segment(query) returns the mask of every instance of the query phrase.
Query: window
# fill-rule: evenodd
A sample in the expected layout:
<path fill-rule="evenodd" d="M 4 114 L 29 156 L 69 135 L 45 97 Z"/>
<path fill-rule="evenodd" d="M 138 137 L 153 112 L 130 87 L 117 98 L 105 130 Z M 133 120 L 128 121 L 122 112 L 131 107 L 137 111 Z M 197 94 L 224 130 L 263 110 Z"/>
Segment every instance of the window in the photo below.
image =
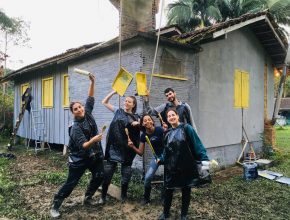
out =
<path fill-rule="evenodd" d="M 53 106 L 53 77 L 49 78 L 42 79 L 42 107 L 45 108 L 52 108 Z"/>
<path fill-rule="evenodd" d="M 187 78 L 185 78 L 184 67 L 183 60 L 179 58 L 178 58 L 172 53 L 168 50 L 167 49 L 163 49 L 162 54 L 160 60 L 159 74 L 153 74 L 153 75 L 158 77 L 174 79 L 181 80 L 187 80 Z"/>
<path fill-rule="evenodd" d="M 234 79 L 234 107 L 237 108 L 248 108 L 249 106 L 249 73 L 237 69 L 235 70 Z"/>
<path fill-rule="evenodd" d="M 22 100 L 22 95 L 25 93 L 26 89 L 30 87 L 29 83 L 24 83 L 26 84 L 21 84 L 20 89 L 20 95 L 21 103 L 19 104 L 23 105 L 24 103 Z"/>
<path fill-rule="evenodd" d="M 21 97 L 25 92 L 28 87 L 29 89 L 29 83 L 24 83 L 26 84 L 21 84 L 21 88 L 20 86 L 21 92 Z"/>
<path fill-rule="evenodd" d="M 69 76 L 70 75 L 67 74 L 63 75 L 63 107 L 69 107 Z"/>

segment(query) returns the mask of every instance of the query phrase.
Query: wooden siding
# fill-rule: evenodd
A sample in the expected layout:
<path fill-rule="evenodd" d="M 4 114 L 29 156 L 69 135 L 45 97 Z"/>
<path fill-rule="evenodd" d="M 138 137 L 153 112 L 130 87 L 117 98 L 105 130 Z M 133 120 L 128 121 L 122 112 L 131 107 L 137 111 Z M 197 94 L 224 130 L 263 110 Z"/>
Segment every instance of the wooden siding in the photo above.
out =
<path fill-rule="evenodd" d="M 68 137 L 67 128 L 71 120 L 70 119 L 69 110 L 62 105 L 63 101 L 63 91 L 62 87 L 63 83 L 63 77 L 61 71 L 53 69 L 49 70 L 41 70 L 41 71 L 32 73 L 30 76 L 23 78 L 18 79 L 15 83 L 15 99 L 14 104 L 15 108 L 14 119 L 17 117 L 20 111 L 20 104 L 21 100 L 20 89 L 20 85 L 24 83 L 30 83 L 32 90 L 32 106 L 34 110 L 41 110 L 42 118 L 45 124 L 45 130 L 46 134 L 45 141 L 50 143 L 61 144 L 68 144 Z M 42 79 L 46 78 L 49 77 L 53 77 L 54 96 L 53 98 L 54 104 L 53 108 L 42 108 Z M 18 135 L 25 138 L 31 139 L 35 139 L 31 115 L 26 111 L 22 122 L 19 128 Z"/>

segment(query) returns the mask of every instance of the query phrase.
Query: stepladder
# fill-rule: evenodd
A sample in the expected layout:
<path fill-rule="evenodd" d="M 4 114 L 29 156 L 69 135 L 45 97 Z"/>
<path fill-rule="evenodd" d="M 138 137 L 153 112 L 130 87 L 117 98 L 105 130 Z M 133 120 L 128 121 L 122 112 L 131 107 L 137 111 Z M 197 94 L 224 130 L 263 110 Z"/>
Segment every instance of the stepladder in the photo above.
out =
<path fill-rule="evenodd" d="M 35 153 L 36 153 L 41 150 L 46 150 L 46 149 L 50 150 L 51 149 L 49 143 L 45 141 L 46 137 L 46 129 L 45 125 L 44 120 L 41 109 L 37 109 L 33 107 L 33 102 L 30 102 L 30 107 L 31 121 L 34 134 L 35 138 L 34 139 L 34 149 Z M 29 148 L 30 143 L 30 139 L 28 145 Z"/>

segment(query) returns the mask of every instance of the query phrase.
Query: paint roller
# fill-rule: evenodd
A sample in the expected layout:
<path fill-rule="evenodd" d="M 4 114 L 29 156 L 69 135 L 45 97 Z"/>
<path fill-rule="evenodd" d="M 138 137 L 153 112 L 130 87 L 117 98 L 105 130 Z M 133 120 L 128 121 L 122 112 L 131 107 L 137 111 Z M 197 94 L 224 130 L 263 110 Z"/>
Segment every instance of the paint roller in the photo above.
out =
<path fill-rule="evenodd" d="M 148 136 L 146 135 L 145 137 L 148 144 L 153 154 L 153 155 L 157 161 L 158 158 L 152 145 Z"/>
<path fill-rule="evenodd" d="M 101 130 L 101 135 L 103 135 L 107 127 L 108 126 L 104 125 L 103 126 Z"/>
<path fill-rule="evenodd" d="M 75 72 L 82 75 L 89 76 L 91 73 L 88 71 L 76 68 L 74 68 L 74 72 Z"/>

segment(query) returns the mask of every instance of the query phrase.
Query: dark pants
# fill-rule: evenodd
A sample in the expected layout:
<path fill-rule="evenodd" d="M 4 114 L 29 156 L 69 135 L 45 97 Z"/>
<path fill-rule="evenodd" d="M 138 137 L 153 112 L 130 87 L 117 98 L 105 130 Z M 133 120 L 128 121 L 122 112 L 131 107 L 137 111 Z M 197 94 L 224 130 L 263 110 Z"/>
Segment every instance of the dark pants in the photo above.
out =
<path fill-rule="evenodd" d="M 105 167 L 105 172 L 104 181 L 102 187 L 102 197 L 106 199 L 107 191 L 117 167 L 117 162 L 114 162 L 108 161 Z M 132 170 L 131 165 L 129 165 L 121 164 L 121 185 L 124 186 L 128 186 L 129 183 L 132 175 Z"/>
<path fill-rule="evenodd" d="M 190 202 L 191 188 L 189 187 L 185 187 L 183 188 L 182 189 L 182 203 L 181 212 L 181 216 L 186 216 L 188 212 L 188 209 Z M 171 206 L 174 189 L 165 189 L 164 198 L 164 211 L 163 211 L 166 217 L 170 216 L 169 215 L 170 209 Z"/>
<path fill-rule="evenodd" d="M 102 183 L 104 178 L 104 169 L 103 160 L 101 159 L 87 159 L 83 164 L 78 166 L 74 166 L 74 164 L 70 164 L 69 167 L 69 171 L 67 179 L 64 185 L 63 185 L 55 196 L 55 200 L 62 200 L 68 197 L 77 185 L 80 179 L 88 168 L 92 175 L 92 176 L 89 184 L 86 191 L 85 196 L 87 196 L 92 197 L 98 188 Z"/>

